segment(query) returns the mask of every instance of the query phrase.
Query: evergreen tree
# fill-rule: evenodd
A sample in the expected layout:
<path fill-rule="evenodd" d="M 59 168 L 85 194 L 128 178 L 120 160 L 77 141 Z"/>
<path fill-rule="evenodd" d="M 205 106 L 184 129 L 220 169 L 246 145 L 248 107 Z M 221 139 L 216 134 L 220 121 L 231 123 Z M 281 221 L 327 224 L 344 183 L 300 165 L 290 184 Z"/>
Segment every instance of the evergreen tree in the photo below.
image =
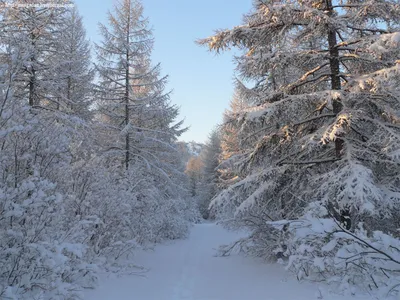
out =
<path fill-rule="evenodd" d="M 242 180 L 230 186 L 212 202 L 218 213 L 236 217 L 235 225 L 250 227 L 253 231 L 250 250 L 253 254 L 271 258 L 277 254 L 290 256 L 301 277 L 315 270 L 317 274 L 330 271 L 313 266 L 311 256 L 328 255 L 317 251 L 334 235 L 309 235 L 306 240 L 292 238 L 291 231 L 296 225 L 288 221 L 278 228 L 267 224 L 281 219 L 292 220 L 312 216 L 333 222 L 332 230 L 344 231 L 349 239 L 354 232 L 368 239 L 359 229 L 361 225 L 369 231 L 379 230 L 395 235 L 399 219 L 394 209 L 400 202 L 399 175 L 400 121 L 397 82 L 398 78 L 400 7 L 396 1 L 316 1 L 254 1 L 254 10 L 244 18 L 246 23 L 231 30 L 219 31 L 212 37 L 199 41 L 217 52 L 235 45 L 247 53 L 237 59 L 240 75 L 257 83 L 251 90 L 242 85 L 242 91 L 253 105 L 238 116 L 242 150 L 248 153 L 238 166 Z M 331 267 L 337 274 L 354 274 L 353 281 L 364 285 L 376 264 L 364 261 L 359 251 L 366 251 L 364 247 L 353 240 L 350 244 L 361 247 L 351 251 L 364 269 L 348 270 L 345 263 Z M 310 243 L 320 244 L 309 257 L 300 253 L 301 246 Z M 371 283 L 375 286 L 386 285 L 386 281 L 382 278 Z M 339 251 L 339 245 L 331 251 Z"/>
<path fill-rule="evenodd" d="M 202 182 L 203 178 L 203 164 L 202 160 L 199 156 L 195 156 L 190 158 L 187 164 L 185 172 L 189 178 L 190 190 L 191 196 L 194 197 L 198 196 L 200 187 L 200 183 Z"/>
<path fill-rule="evenodd" d="M 207 219 L 209 216 L 209 205 L 212 199 L 217 193 L 219 191 L 218 182 L 218 171 L 219 161 L 221 153 L 221 147 L 220 132 L 215 128 L 210 134 L 208 140 L 205 145 L 204 149 L 200 156 L 203 164 L 202 173 L 201 190 L 199 203 L 200 211 L 204 218 Z"/>
<path fill-rule="evenodd" d="M 59 77 L 61 81 L 59 87 L 60 101 L 58 102 L 63 103 L 63 109 L 68 112 L 77 115 L 86 120 L 90 120 L 92 117 L 89 108 L 93 101 L 93 85 L 94 73 L 91 64 L 91 59 L 90 46 L 89 42 L 86 38 L 86 32 L 83 27 L 82 18 L 79 14 L 75 6 L 66 12 L 65 19 L 64 28 L 61 33 L 61 41 L 57 46 L 57 51 L 59 59 L 55 76 Z"/>
<path fill-rule="evenodd" d="M 114 142 L 108 147 L 115 152 L 119 152 L 123 157 L 123 164 L 127 170 L 131 164 L 140 164 L 150 166 L 154 169 L 163 170 L 157 163 L 163 163 L 153 152 L 159 147 L 167 149 L 185 129 L 178 129 L 183 122 L 173 123 L 178 114 L 178 108 L 169 104 L 169 93 L 163 93 L 167 77 L 160 77 L 160 65 L 152 66 L 150 59 L 153 42 L 151 31 L 148 27 L 148 20 L 143 17 L 143 6 L 137 1 L 127 1 L 121 2 L 115 6 L 115 14 L 109 13 L 109 28 L 104 25 L 99 25 L 103 39 L 102 45 L 97 45 L 98 61 L 98 68 L 100 79 L 99 101 L 100 113 L 105 115 L 109 129 L 115 131 Z"/>
<path fill-rule="evenodd" d="M 153 41 L 139 2 L 125 1 L 116 6 L 116 17 L 110 14 L 111 31 L 101 26 L 106 42 L 99 48 L 98 87 L 95 91 L 92 82 L 94 75 L 90 61 L 90 49 L 78 11 L 72 7 L 70 1 L 37 1 L 13 0 L 2 6 L 0 13 L 0 268 L 0 299 L 81 299 L 79 291 L 95 284 L 97 267 L 118 270 L 130 268 L 117 263 L 118 259 L 134 250 L 140 244 L 183 237 L 188 232 L 189 224 L 197 218 L 192 201 L 186 201 L 188 183 L 176 140 L 185 129 L 181 129 L 182 122 L 176 122 L 178 108 L 170 103 L 169 93 L 164 93 L 166 77 L 160 77 L 160 66 L 151 66 L 150 55 Z M 95 92 L 99 101 L 93 102 Z"/>
<path fill-rule="evenodd" d="M 18 96 L 20 98 L 27 97 L 30 106 L 35 107 L 42 107 L 46 106 L 47 109 L 54 109 L 60 105 L 60 96 L 59 92 L 62 79 L 57 73 L 56 70 L 61 59 L 58 49 L 63 40 L 61 37 L 65 29 L 65 25 L 69 1 L 55 1 L 55 5 L 59 4 L 59 7 L 54 7 L 46 6 L 47 2 L 42 0 L 36 2 L 36 6 L 27 5 L 26 1 L 20 0 L 15 0 L 10 2 L 4 11 L 3 28 L 5 32 L 4 42 L 15 50 L 17 47 L 25 64 L 18 74 L 18 80 L 15 81 L 19 83 Z M 41 3 L 44 7 L 39 7 Z"/>
<path fill-rule="evenodd" d="M 241 89 L 237 87 L 234 95 L 230 103 L 230 109 L 225 111 L 223 117 L 223 123 L 220 128 L 221 144 L 221 153 L 220 157 L 221 163 L 218 169 L 219 173 L 219 183 L 221 188 L 225 188 L 239 179 L 238 174 L 235 170 L 235 165 L 243 156 L 245 151 L 241 144 L 240 131 L 240 122 L 238 121 L 238 117 L 243 111 L 249 107 L 246 96 L 240 93 Z M 237 86 L 240 86 L 239 81 Z"/>
<path fill-rule="evenodd" d="M 170 103 L 170 94 L 164 91 L 167 78 L 160 75 L 160 65 L 152 66 L 151 61 L 151 53 L 153 46 L 153 37 L 147 20 L 143 15 L 143 5 L 138 1 L 124 0 L 116 3 L 113 13 L 108 13 L 109 25 L 100 25 L 100 30 L 103 40 L 100 45 L 96 45 L 98 61 L 97 68 L 99 79 L 97 94 L 97 124 L 98 140 L 102 150 L 101 156 L 115 183 L 118 190 L 131 191 L 120 198 L 113 197 L 114 201 L 123 203 L 130 208 L 124 230 L 129 229 L 120 239 L 127 240 L 128 236 L 141 242 L 156 241 L 166 238 L 174 238 L 184 235 L 188 230 L 187 214 L 191 214 L 192 207 L 189 201 L 185 202 L 188 184 L 183 165 L 179 155 L 177 139 L 186 129 L 181 128 L 183 121 L 176 121 L 180 109 Z M 116 226 L 109 222 L 109 226 Z M 104 228 L 103 232 L 109 230 Z"/>

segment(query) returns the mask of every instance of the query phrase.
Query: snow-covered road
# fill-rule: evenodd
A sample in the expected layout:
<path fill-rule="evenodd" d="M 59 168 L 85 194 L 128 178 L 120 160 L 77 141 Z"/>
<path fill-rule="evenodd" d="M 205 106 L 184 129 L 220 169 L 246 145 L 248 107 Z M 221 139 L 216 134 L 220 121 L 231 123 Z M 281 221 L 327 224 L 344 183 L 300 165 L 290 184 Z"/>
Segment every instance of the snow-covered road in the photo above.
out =
<path fill-rule="evenodd" d="M 236 255 L 228 257 L 216 257 L 215 253 L 219 245 L 230 243 L 240 236 L 236 233 L 229 232 L 217 225 L 206 223 L 195 225 L 188 239 L 174 242 L 164 245 L 158 246 L 155 251 L 141 252 L 135 258 L 135 262 L 150 269 L 144 277 L 136 276 L 127 276 L 120 278 L 103 278 L 97 290 L 89 290 L 85 292 L 85 300 L 313 300 L 322 299 L 326 300 L 345 299 L 341 297 L 328 295 L 324 292 L 322 297 L 316 284 L 306 283 L 299 283 L 279 265 L 266 265 L 257 260 Z"/>

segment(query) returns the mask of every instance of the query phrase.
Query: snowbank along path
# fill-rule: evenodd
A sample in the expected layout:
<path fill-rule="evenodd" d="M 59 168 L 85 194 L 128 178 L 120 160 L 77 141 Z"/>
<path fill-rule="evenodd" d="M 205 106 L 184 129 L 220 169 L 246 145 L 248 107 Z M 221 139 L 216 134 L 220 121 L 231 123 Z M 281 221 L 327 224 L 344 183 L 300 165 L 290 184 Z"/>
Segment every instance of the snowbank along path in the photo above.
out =
<path fill-rule="evenodd" d="M 134 259 L 135 263 L 144 266 L 150 270 L 142 277 L 134 275 L 120 278 L 110 278 L 105 276 L 97 289 L 85 291 L 85 300 L 315 300 L 319 299 L 328 300 L 345 299 L 341 297 L 329 295 L 315 284 L 306 282 L 299 283 L 279 265 L 269 265 L 248 257 L 237 255 L 226 257 L 215 257 L 216 249 L 222 244 L 228 244 L 241 236 L 236 233 L 229 232 L 217 225 L 208 223 L 195 225 L 189 238 L 156 247 L 155 251 L 140 252 Z"/>

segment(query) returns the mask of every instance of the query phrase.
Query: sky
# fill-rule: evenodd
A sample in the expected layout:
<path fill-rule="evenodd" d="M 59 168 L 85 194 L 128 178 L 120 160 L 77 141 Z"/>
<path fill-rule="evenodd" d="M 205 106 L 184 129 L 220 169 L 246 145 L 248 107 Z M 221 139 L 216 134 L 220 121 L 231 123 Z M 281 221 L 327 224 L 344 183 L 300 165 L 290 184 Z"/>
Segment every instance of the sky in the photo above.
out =
<path fill-rule="evenodd" d="M 243 15 L 250 11 L 252 0 L 142 0 L 145 16 L 149 18 L 151 26 L 154 30 L 155 46 L 153 53 L 153 63 L 161 63 L 164 76 L 169 74 L 168 90 L 173 90 L 171 102 L 179 106 L 181 118 L 185 120 L 185 126 L 190 126 L 189 130 L 181 136 L 180 140 L 190 141 L 205 142 L 212 129 L 221 122 L 224 110 L 228 108 L 233 92 L 234 67 L 233 56 L 235 52 L 231 51 L 216 55 L 208 51 L 208 49 L 195 44 L 195 40 L 207 37 L 213 34 L 215 30 L 231 28 L 241 24 Z M 79 11 L 83 17 L 88 37 L 92 42 L 99 42 L 101 38 L 98 32 L 98 22 L 106 23 L 106 12 L 112 8 L 115 0 L 76 0 Z"/>

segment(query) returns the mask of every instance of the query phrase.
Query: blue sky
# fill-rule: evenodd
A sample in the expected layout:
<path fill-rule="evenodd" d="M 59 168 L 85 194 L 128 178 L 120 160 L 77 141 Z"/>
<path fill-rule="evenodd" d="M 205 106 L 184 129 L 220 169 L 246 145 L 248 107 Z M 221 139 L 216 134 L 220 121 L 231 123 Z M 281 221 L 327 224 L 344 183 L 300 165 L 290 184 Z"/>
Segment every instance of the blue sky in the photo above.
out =
<path fill-rule="evenodd" d="M 241 24 L 243 14 L 250 11 L 252 0 L 142 0 L 145 10 L 145 16 L 149 17 L 151 25 L 154 29 L 155 47 L 153 54 L 154 63 L 161 62 L 163 73 L 170 75 L 168 88 L 173 90 L 171 101 L 181 107 L 181 118 L 185 119 L 186 126 L 190 126 L 189 131 L 182 136 L 181 140 L 204 142 L 212 128 L 222 120 L 222 115 L 232 97 L 234 68 L 232 51 L 217 55 L 211 53 L 204 47 L 200 47 L 193 42 L 197 39 L 209 36 L 217 29 L 229 28 Z M 81 15 L 83 16 L 87 34 L 91 41 L 98 42 L 99 38 L 97 26 L 98 22 L 106 23 L 106 11 L 112 8 L 114 0 L 75 0 Z"/>

